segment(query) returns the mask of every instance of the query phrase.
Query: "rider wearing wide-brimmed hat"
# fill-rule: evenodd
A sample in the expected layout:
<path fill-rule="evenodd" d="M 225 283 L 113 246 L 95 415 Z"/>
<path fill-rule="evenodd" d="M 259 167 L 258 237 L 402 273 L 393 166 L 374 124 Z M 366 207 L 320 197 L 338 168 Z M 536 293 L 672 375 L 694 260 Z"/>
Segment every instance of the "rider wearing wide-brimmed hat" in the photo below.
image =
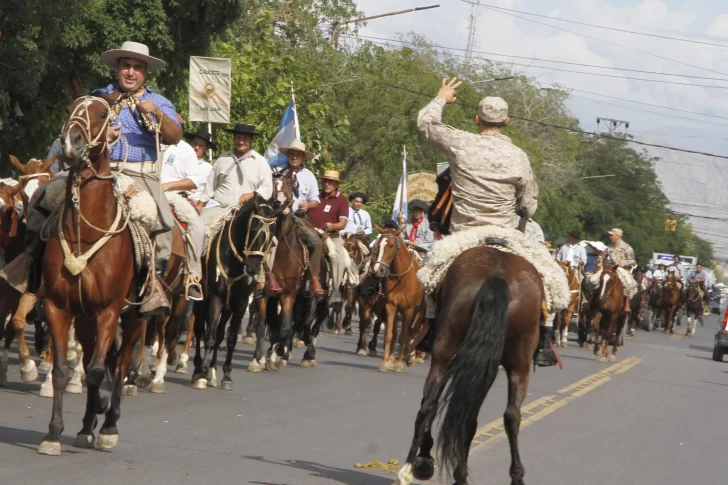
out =
<path fill-rule="evenodd" d="M 434 233 L 430 228 L 428 219 L 424 216 L 428 208 L 428 204 L 420 199 L 414 199 L 408 202 L 408 209 L 410 213 L 410 218 L 406 221 L 403 235 L 407 243 L 408 248 L 417 253 L 420 263 L 425 253 L 430 250 L 434 242 Z"/>
<path fill-rule="evenodd" d="M 586 250 L 583 245 L 579 244 L 581 239 L 581 234 L 577 231 L 568 232 L 568 240 L 559 250 L 556 256 L 557 261 L 568 261 L 572 267 L 576 269 L 586 264 L 587 260 Z"/>
<path fill-rule="evenodd" d="M 197 189 L 190 192 L 189 197 L 194 203 L 200 211 L 203 205 L 200 200 L 209 176 L 213 168 L 212 164 L 205 160 L 206 153 L 211 149 L 216 151 L 217 147 L 211 138 L 211 134 L 206 129 L 201 129 L 194 133 L 190 132 L 185 132 L 183 136 L 187 139 L 194 150 L 198 161 L 198 175 L 199 183 Z"/>

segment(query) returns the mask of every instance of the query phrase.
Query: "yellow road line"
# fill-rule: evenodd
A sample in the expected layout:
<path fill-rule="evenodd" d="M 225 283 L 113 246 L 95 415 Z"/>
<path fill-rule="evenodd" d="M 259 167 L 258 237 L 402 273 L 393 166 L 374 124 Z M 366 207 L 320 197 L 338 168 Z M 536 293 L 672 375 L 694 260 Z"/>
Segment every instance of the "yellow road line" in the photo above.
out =
<path fill-rule="evenodd" d="M 613 375 L 622 374 L 640 363 L 642 359 L 635 357 L 631 357 L 608 368 L 585 378 L 557 391 L 555 395 L 545 396 L 522 407 L 522 416 L 521 429 L 525 428 L 562 408 L 572 401 L 610 381 Z M 479 428 L 476 433 L 476 438 L 471 445 L 471 452 L 476 449 L 484 449 L 499 441 L 504 439 L 508 436 L 503 429 L 503 419 L 499 418 Z"/>

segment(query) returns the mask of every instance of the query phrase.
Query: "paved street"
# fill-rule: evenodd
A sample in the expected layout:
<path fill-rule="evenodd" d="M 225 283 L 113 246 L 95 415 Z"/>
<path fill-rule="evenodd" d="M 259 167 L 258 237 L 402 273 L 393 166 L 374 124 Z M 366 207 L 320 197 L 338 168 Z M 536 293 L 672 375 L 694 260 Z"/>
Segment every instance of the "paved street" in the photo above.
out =
<path fill-rule="evenodd" d="M 358 468 L 354 465 L 405 458 L 429 362 L 397 374 L 378 374 L 378 359 L 354 356 L 355 337 L 334 337 L 326 333 L 319 337 L 318 368 L 304 369 L 298 366 L 303 351 L 295 349 L 294 364 L 276 373 L 250 374 L 245 371 L 253 347 L 240 345 L 235 360 L 233 393 L 211 388 L 202 392 L 189 387 L 189 375 L 167 374 L 167 394 L 158 396 L 141 389 L 137 397 L 123 398 L 119 446 L 112 452 L 73 449 L 71 442 L 80 428 L 85 396 L 65 395 L 64 456 L 55 459 L 34 453 L 48 427 L 51 401 L 36 396 L 40 382 L 29 384 L 20 382 L 16 358 L 11 360 L 8 388 L 0 389 L 0 483 L 9 484 L 67 483 L 116 485 L 134 482 L 159 484 L 390 485 L 395 476 L 385 470 Z M 725 423 L 728 406 L 728 365 L 711 361 L 712 339 L 718 328 L 718 317 L 710 316 L 694 338 L 642 332 L 620 349 L 618 364 L 599 363 L 587 349 L 579 349 L 574 342 L 560 352 L 566 369 L 538 370 L 532 375 L 520 443 L 528 484 L 573 485 L 725 483 Z M 497 422 L 505 407 L 505 377 L 500 375 L 482 410 L 479 422 L 481 428 L 471 453 L 471 484 L 508 484 L 509 451 Z"/>

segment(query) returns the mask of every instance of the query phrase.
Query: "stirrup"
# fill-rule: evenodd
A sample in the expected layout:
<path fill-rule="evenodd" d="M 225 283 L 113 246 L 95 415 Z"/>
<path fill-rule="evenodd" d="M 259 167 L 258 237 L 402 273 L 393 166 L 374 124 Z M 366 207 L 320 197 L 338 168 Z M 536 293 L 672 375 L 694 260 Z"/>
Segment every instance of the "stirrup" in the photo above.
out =
<path fill-rule="evenodd" d="M 186 279 L 185 286 L 185 300 L 197 301 L 201 301 L 204 299 L 202 286 L 200 280 L 197 276 L 192 274 L 188 274 Z M 196 287 L 199 291 L 201 297 L 190 297 L 189 293 L 190 287 Z"/>

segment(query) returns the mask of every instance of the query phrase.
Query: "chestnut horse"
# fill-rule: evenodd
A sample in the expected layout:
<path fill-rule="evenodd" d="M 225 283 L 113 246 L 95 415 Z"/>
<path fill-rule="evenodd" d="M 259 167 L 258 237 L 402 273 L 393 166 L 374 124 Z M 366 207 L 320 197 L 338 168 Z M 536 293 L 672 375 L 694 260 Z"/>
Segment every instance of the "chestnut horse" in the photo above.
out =
<path fill-rule="evenodd" d="M 133 344 L 140 337 L 141 329 L 136 308 L 121 315 L 123 335 L 118 352 L 109 352 L 116 336 L 119 317 L 126 298 L 134 294 L 134 250 L 130 230 L 121 219 L 121 210 L 114 193 L 114 178 L 112 174 L 107 140 L 110 108 L 106 100 L 96 97 L 80 97 L 69 106 L 70 115 L 63 128 L 62 134 L 65 159 L 70 165 L 66 186 L 66 193 L 57 226 L 51 228 L 43 259 L 43 276 L 46 289 L 45 312 L 53 347 L 53 407 L 49 430 L 37 451 L 42 454 L 57 455 L 61 453 L 60 436 L 63 430 L 63 390 L 68 379 L 66 357 L 69 329 L 75 318 L 76 335 L 83 348 L 83 361 L 88 389 L 83 425 L 75 440 L 76 447 L 94 447 L 94 433 L 98 414 L 106 414 L 97 442 L 100 449 L 111 449 L 118 444 L 117 420 L 120 416 L 120 408 L 122 384 L 130 363 Z M 99 388 L 107 370 L 107 362 L 114 375 L 111 399 L 100 395 Z"/>
<path fill-rule="evenodd" d="M 511 454 L 510 474 L 513 485 L 523 485 L 524 470 L 518 450 L 518 435 L 521 419 L 521 406 L 527 394 L 530 368 L 538 343 L 544 293 L 542 279 L 535 267 L 519 256 L 490 247 L 475 247 L 464 252 L 454 260 L 447 272 L 435 297 L 437 303 L 436 330 L 431 366 L 425 382 L 421 407 L 416 417 L 414 437 L 404 466 L 398 475 L 397 485 L 410 485 L 413 479 L 428 480 L 434 475 L 434 461 L 430 453 L 433 445 L 432 426 L 438 413 L 443 413 L 439 435 L 440 465 L 448 476 L 453 475 L 457 485 L 467 485 L 469 447 L 476 433 L 478 413 L 498 373 L 499 364 L 504 367 L 508 380 L 508 402 L 504 417 L 505 429 L 509 439 Z"/>
<path fill-rule="evenodd" d="M 616 356 L 621 334 L 629 314 L 624 311 L 624 292 L 622 284 L 615 269 L 605 265 L 600 278 L 600 286 L 593 296 L 591 302 L 592 308 L 597 309 L 597 314 L 594 319 L 595 335 L 594 356 L 602 354 L 599 360 L 606 363 L 608 357 L 611 362 L 616 361 Z M 616 335 L 611 356 L 608 347 L 616 331 Z"/>
<path fill-rule="evenodd" d="M 337 334 L 342 328 L 345 332 L 345 335 L 352 335 L 353 333 L 351 329 L 352 325 L 352 318 L 355 306 L 357 302 L 359 290 L 358 286 L 353 286 L 347 278 L 344 288 L 345 301 L 344 304 L 344 313 L 341 328 L 337 328 Z M 344 239 L 344 246 L 354 264 L 360 269 L 366 258 L 359 244 L 360 240 L 357 236 L 353 236 L 349 234 Z"/>
<path fill-rule="evenodd" d="M 662 304 L 665 309 L 664 316 L 664 320 L 665 326 L 664 333 L 673 333 L 673 326 L 678 312 L 682 304 L 683 292 L 679 280 L 674 272 L 669 272 L 665 279 L 664 290 L 662 296 Z"/>
<path fill-rule="evenodd" d="M 394 230 L 375 226 L 381 236 L 372 249 L 370 272 L 377 280 L 383 299 L 386 330 L 383 360 L 379 368 L 379 372 L 403 372 L 404 368 L 403 358 L 407 354 L 407 365 L 413 365 L 414 357 L 408 349 L 410 341 L 410 331 L 415 331 L 414 326 L 423 320 L 425 306 L 424 289 L 416 275 L 420 267 L 412 254 L 408 251 L 405 240 L 401 235 L 405 228 Z M 394 350 L 397 313 L 402 315 L 402 326 L 399 338 L 399 352 L 395 364 Z"/>
<path fill-rule="evenodd" d="M 579 307 L 581 292 L 581 285 L 579 279 L 579 271 L 573 268 L 570 262 L 566 261 L 557 261 L 557 263 L 565 273 L 569 285 L 570 295 L 570 302 L 568 308 L 556 314 L 554 324 L 555 346 L 568 347 L 568 333 L 569 325 L 573 315 L 579 311 Z"/>

